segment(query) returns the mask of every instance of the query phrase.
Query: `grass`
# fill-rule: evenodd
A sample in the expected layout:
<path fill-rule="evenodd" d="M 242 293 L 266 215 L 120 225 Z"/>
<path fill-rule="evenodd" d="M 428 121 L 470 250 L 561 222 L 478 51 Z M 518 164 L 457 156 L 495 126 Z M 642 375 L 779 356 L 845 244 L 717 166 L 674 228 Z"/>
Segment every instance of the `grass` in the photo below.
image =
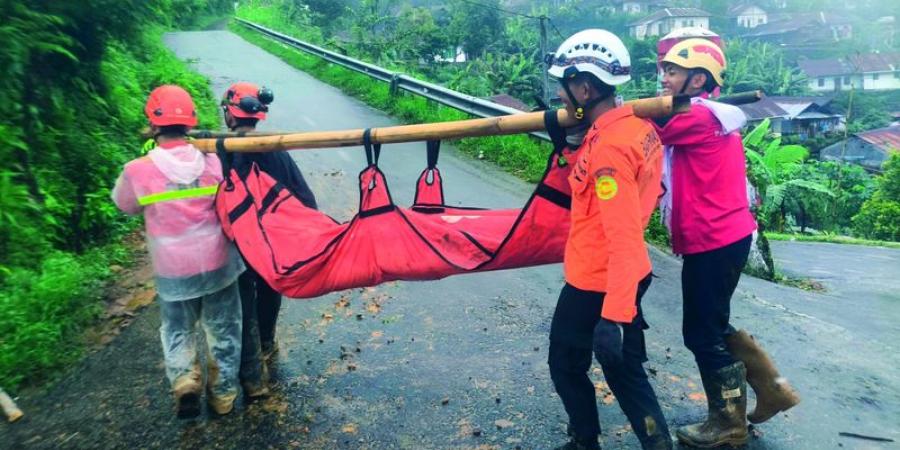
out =
<path fill-rule="evenodd" d="M 85 347 L 85 329 L 95 323 L 102 311 L 105 289 L 112 280 L 111 266 L 127 266 L 132 260 L 132 249 L 120 243 L 112 243 L 91 249 L 80 255 L 59 251 L 48 254 L 36 267 L 2 267 L 0 283 L 0 386 L 12 394 L 20 387 L 40 384 L 49 380 L 82 355 Z M 158 84 L 171 83 L 181 85 L 191 92 L 198 106 L 201 124 L 213 128 L 219 123 L 218 110 L 207 79 L 192 71 L 161 43 L 163 28 L 147 28 L 141 42 L 127 44 L 116 42 L 109 43 L 101 69 L 110 89 L 109 102 L 116 105 L 114 121 L 132 136 L 120 136 L 108 133 L 94 145 L 110 148 L 122 161 L 140 155 L 138 135 L 146 120 L 143 116 L 144 99 L 149 91 Z M 121 215 L 105 195 L 89 206 L 92 214 Z M 140 220 L 121 221 L 111 234 L 109 242 L 117 241 L 136 228 Z M 110 187 L 115 179 L 108 179 Z"/>
<path fill-rule="evenodd" d="M 112 274 L 109 269 L 111 265 L 127 266 L 131 260 L 131 253 L 123 244 L 110 244 L 77 256 L 62 251 L 47 257 L 38 270 L 12 269 L 0 294 L 0 354 L 0 385 L 12 392 L 21 385 L 35 385 L 52 378 L 53 374 L 78 359 L 83 351 L 82 331 L 95 320 L 102 309 L 103 289 Z"/>
<path fill-rule="evenodd" d="M 796 234 L 782 233 L 766 232 L 766 236 L 769 240 L 780 241 L 822 242 L 829 243 L 845 244 L 894 248 L 900 249 L 900 242 L 883 241 L 875 240 L 870 240 L 846 236 L 826 234 L 818 235 Z"/>

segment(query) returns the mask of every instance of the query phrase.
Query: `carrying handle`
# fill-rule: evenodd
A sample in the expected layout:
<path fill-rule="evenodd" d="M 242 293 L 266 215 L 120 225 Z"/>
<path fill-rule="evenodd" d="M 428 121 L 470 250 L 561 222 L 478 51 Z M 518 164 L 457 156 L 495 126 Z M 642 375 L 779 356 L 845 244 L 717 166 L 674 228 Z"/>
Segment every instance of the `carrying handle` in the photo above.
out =
<path fill-rule="evenodd" d="M 366 128 L 363 133 L 363 143 L 366 155 L 367 161 L 369 166 L 377 166 L 380 155 L 381 147 L 380 143 L 373 144 L 371 138 L 371 128 Z"/>

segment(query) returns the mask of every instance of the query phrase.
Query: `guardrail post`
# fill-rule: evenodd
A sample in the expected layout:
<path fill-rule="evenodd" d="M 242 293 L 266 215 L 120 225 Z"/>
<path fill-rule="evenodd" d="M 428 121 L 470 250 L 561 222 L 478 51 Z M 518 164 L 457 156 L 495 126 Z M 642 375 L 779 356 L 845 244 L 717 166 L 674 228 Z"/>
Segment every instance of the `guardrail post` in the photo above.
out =
<path fill-rule="evenodd" d="M 399 86 L 400 74 L 395 73 L 391 78 L 390 83 L 389 92 L 392 97 L 396 96 L 399 92 Z"/>

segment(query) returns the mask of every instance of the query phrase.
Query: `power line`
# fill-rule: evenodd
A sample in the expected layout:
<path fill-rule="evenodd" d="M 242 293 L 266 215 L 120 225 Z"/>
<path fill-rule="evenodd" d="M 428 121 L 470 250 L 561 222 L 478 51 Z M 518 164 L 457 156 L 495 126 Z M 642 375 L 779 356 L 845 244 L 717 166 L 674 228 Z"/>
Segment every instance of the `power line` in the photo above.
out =
<path fill-rule="evenodd" d="M 564 39 L 564 36 L 562 35 L 557 27 L 550 17 L 546 17 L 548 21 L 552 27 L 555 33 L 562 39 Z"/>

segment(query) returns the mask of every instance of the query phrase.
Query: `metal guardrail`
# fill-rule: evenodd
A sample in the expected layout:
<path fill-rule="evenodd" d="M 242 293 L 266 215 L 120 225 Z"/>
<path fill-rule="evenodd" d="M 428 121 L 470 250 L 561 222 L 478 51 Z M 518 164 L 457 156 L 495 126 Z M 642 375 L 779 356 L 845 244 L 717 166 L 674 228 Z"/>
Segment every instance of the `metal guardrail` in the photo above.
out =
<path fill-rule="evenodd" d="M 319 57 L 330 62 L 391 84 L 391 89 L 401 89 L 481 118 L 523 113 L 522 111 L 449 89 L 439 85 L 417 79 L 401 73 L 388 70 L 317 46 L 300 40 L 255 23 L 239 18 L 234 19 L 245 26 L 300 50 Z M 550 141 L 549 136 L 542 132 L 529 133 L 545 141 Z"/>

